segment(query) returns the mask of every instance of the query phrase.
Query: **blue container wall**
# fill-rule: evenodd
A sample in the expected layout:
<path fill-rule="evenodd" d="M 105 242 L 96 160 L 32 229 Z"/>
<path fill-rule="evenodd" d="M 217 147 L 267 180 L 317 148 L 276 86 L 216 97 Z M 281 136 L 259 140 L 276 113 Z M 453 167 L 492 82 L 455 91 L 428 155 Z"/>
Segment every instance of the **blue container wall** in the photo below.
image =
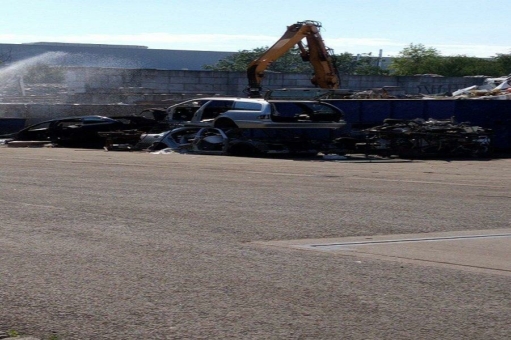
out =
<path fill-rule="evenodd" d="M 0 134 L 7 134 L 17 132 L 25 127 L 26 119 L 22 118 L 0 118 Z"/>
<path fill-rule="evenodd" d="M 474 125 L 492 129 L 494 133 L 493 139 L 495 148 L 505 150 L 511 150 L 511 101 L 507 100 L 378 100 L 334 100 L 327 100 L 344 111 L 348 129 L 357 129 L 381 125 L 386 118 L 403 119 L 413 119 L 417 118 L 428 119 L 449 119 L 453 117 L 458 122 L 469 122 Z"/>

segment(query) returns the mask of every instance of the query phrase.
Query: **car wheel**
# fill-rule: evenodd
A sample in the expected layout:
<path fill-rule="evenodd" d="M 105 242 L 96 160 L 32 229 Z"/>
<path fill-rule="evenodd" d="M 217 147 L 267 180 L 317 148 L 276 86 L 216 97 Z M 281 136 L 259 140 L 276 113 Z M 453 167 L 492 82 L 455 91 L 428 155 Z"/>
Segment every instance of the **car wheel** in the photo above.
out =
<path fill-rule="evenodd" d="M 228 153 L 233 156 L 244 157 L 256 157 L 261 155 L 263 153 L 256 146 L 250 143 L 245 142 L 241 142 L 233 145 L 229 148 Z"/>
<path fill-rule="evenodd" d="M 162 150 L 168 147 L 167 145 L 161 142 L 156 142 L 149 146 L 147 150 L 150 151 L 157 151 Z"/>
<path fill-rule="evenodd" d="M 229 119 L 225 118 L 221 119 L 220 119 L 215 122 L 214 127 L 217 128 L 224 130 L 238 128 L 238 127 L 235 122 Z"/>

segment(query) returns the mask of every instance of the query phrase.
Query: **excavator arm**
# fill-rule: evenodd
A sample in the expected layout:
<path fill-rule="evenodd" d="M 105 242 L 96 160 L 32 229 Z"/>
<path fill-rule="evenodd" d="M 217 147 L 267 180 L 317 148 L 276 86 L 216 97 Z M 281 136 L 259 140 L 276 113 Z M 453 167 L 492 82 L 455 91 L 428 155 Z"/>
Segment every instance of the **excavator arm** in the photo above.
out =
<path fill-rule="evenodd" d="M 265 71 L 270 64 L 275 61 L 296 45 L 299 47 L 302 60 L 310 62 L 314 70 L 314 75 L 311 81 L 315 86 L 328 89 L 335 89 L 339 88 L 340 84 L 334 64 L 327 48 L 326 48 L 319 32 L 321 24 L 314 21 L 304 21 L 288 26 L 287 30 L 281 38 L 261 56 L 250 63 L 247 69 L 247 74 L 249 83 L 248 92 L 250 97 L 260 97 L 261 83 Z M 307 47 L 301 42 L 305 38 L 307 42 Z"/>

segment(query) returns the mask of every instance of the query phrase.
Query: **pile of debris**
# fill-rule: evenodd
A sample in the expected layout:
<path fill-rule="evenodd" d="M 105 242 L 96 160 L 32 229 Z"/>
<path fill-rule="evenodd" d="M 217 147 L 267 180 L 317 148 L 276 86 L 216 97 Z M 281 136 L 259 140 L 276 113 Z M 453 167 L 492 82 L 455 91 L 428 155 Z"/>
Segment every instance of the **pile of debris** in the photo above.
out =
<path fill-rule="evenodd" d="M 327 99 L 416 99 L 480 99 L 507 100 L 511 100 L 511 75 L 494 78 L 483 76 L 485 79 L 483 85 L 475 85 L 460 89 L 453 92 L 447 92 L 435 94 L 406 94 L 401 88 L 394 86 L 385 86 L 381 88 L 374 88 L 363 91 L 352 91 L 344 90 L 342 98 L 337 92 L 339 90 L 326 90 L 316 98 Z M 432 77 L 437 75 L 427 75 Z"/>
<path fill-rule="evenodd" d="M 476 85 L 470 86 L 466 88 L 460 89 L 451 93 L 445 95 L 449 97 L 453 97 L 456 99 L 479 99 L 502 100 L 511 100 L 511 75 L 495 78 L 487 78 L 482 85 Z M 430 99 L 435 97 L 429 97 Z"/>
<path fill-rule="evenodd" d="M 452 120 L 436 120 L 430 119 L 426 121 L 422 119 L 405 120 L 391 119 L 386 119 L 383 125 L 364 130 L 365 138 L 364 142 L 357 143 L 356 148 L 368 154 L 375 154 L 386 157 L 397 156 L 401 158 L 458 157 L 489 157 L 491 152 L 491 130 L 472 125 L 466 122 L 462 123 L 457 123 Z"/>
<path fill-rule="evenodd" d="M 364 91 L 360 91 L 354 93 L 347 98 L 351 99 L 421 99 L 425 96 L 421 94 L 406 94 L 402 88 L 395 86 L 385 86 L 381 88 L 375 88 Z"/>

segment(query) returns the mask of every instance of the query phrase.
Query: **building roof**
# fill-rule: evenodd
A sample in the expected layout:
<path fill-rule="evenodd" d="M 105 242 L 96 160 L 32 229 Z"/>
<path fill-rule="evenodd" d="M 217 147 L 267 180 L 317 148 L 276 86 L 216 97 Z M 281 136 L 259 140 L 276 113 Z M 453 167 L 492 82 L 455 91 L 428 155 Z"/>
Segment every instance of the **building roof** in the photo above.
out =
<path fill-rule="evenodd" d="M 16 44 L 0 44 L 0 57 L 8 64 L 31 58 L 38 58 L 50 65 L 91 67 L 159 69 L 166 70 L 202 70 L 204 65 L 216 64 L 220 60 L 236 52 L 203 51 L 150 49 L 144 46 L 88 44 L 77 44 L 40 42 L 38 43 Z"/>

